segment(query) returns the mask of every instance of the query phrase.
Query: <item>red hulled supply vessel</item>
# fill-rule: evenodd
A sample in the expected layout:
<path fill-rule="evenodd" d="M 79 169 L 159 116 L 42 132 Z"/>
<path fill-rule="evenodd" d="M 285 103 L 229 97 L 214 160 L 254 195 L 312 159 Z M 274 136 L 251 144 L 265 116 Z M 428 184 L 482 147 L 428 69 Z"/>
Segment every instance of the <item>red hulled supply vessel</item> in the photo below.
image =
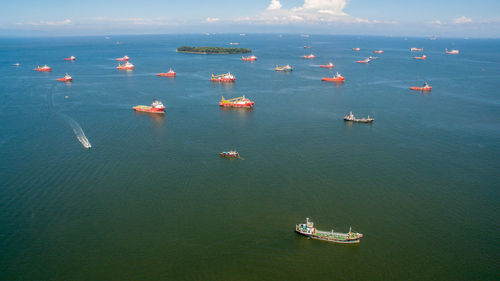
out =
<path fill-rule="evenodd" d="M 410 49 L 413 53 L 413 51 L 423 51 L 423 48 L 419 48 L 413 47 Z"/>
<path fill-rule="evenodd" d="M 331 77 L 324 77 L 323 76 L 322 81 L 331 82 L 344 82 L 345 80 L 345 78 L 337 72 L 335 76 Z"/>
<path fill-rule="evenodd" d="M 447 48 L 445 51 L 446 51 L 446 54 L 459 54 L 459 50 L 453 49 L 455 50 L 450 50 L 450 52 Z"/>
<path fill-rule="evenodd" d="M 171 69 L 166 73 L 158 73 L 157 76 L 164 77 L 174 77 L 176 76 L 176 72 L 172 69 Z"/>
<path fill-rule="evenodd" d="M 162 102 L 155 99 L 154 99 L 151 105 L 152 106 L 138 105 L 132 108 L 136 111 L 152 113 L 155 113 L 164 114 L 165 110 L 165 107 Z"/>
<path fill-rule="evenodd" d="M 70 75 L 66 73 L 64 77 L 62 78 L 57 79 L 57 81 L 64 82 L 72 82 L 72 77 Z"/>
<path fill-rule="evenodd" d="M 381 54 L 385 52 L 382 50 L 376 50 L 372 52 L 376 54 Z"/>
<path fill-rule="evenodd" d="M 71 56 L 67 58 L 64 58 L 65 61 L 75 61 L 76 59 L 76 57 L 72 56 Z"/>
<path fill-rule="evenodd" d="M 127 61 L 125 64 L 118 64 L 117 69 L 120 70 L 134 70 L 135 68 L 135 66 L 131 63 Z"/>
<path fill-rule="evenodd" d="M 423 86 L 419 87 L 410 87 L 410 90 L 423 91 L 431 91 L 432 87 L 426 82 Z"/>
<path fill-rule="evenodd" d="M 235 82 L 236 79 L 235 76 L 228 72 L 229 73 L 218 75 L 216 75 L 212 74 L 212 76 L 210 80 L 212 82 L 217 82 L 228 83 Z"/>
<path fill-rule="evenodd" d="M 128 61 L 131 59 L 126 55 L 120 58 L 115 59 L 118 61 Z"/>
<path fill-rule="evenodd" d="M 244 97 L 240 97 L 226 100 L 223 96 L 220 102 L 219 101 L 219 106 L 222 107 L 241 108 L 253 108 L 255 102 L 248 99 L 243 96 Z"/>
<path fill-rule="evenodd" d="M 331 62 L 330 62 L 326 65 L 320 65 L 320 68 L 327 68 L 331 69 L 334 68 L 334 64 Z"/>
<path fill-rule="evenodd" d="M 352 51 L 360 51 L 360 48 L 352 48 Z"/>
<path fill-rule="evenodd" d="M 302 56 L 302 58 L 307 59 L 313 59 L 317 57 L 315 55 L 311 53 L 312 54 Z"/>
<path fill-rule="evenodd" d="M 250 55 L 252 56 L 244 57 L 242 55 L 242 61 L 257 61 L 258 58 L 254 55 Z"/>
<path fill-rule="evenodd" d="M 425 55 L 423 55 L 419 57 L 417 56 L 413 58 L 416 59 L 424 60 L 428 57 Z"/>
<path fill-rule="evenodd" d="M 51 67 L 50 67 L 46 65 L 45 65 L 41 67 L 39 66 L 38 65 L 35 69 L 35 71 L 44 72 L 49 72 L 51 71 Z"/>

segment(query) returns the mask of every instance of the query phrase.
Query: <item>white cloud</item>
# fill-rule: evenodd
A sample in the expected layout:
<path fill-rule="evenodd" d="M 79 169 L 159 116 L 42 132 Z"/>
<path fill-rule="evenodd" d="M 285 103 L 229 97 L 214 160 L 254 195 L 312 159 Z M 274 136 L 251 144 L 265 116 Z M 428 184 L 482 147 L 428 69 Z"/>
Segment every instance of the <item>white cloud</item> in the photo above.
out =
<path fill-rule="evenodd" d="M 219 18 L 215 18 L 207 17 L 205 20 L 205 22 L 210 23 L 215 23 L 221 20 Z"/>
<path fill-rule="evenodd" d="M 34 22 L 30 22 L 26 23 L 29 25 L 36 26 L 57 26 L 68 25 L 72 23 L 70 19 L 66 19 L 62 21 L 44 21 Z"/>
<path fill-rule="evenodd" d="M 472 23 L 472 19 L 464 16 L 461 16 L 461 17 L 453 19 L 452 22 L 455 24 L 459 24 Z"/>
<path fill-rule="evenodd" d="M 119 24 L 145 25 L 165 25 L 169 24 L 167 20 L 167 18 L 160 17 L 156 18 L 142 18 L 138 17 L 118 18 L 96 17 L 92 17 L 94 18 L 89 18 L 87 23 L 98 22 L 103 22 Z"/>
<path fill-rule="evenodd" d="M 271 0 L 271 2 L 268 7 L 267 10 L 278 10 L 282 8 L 282 5 L 279 0 Z"/>
<path fill-rule="evenodd" d="M 347 0 L 304 0 L 304 4 L 301 7 L 293 8 L 292 11 L 299 12 L 303 11 L 306 12 L 310 12 L 323 14 L 338 15 L 348 15 L 342 11 L 347 4 Z"/>
<path fill-rule="evenodd" d="M 427 22 L 428 24 L 435 25 L 441 25 L 445 24 L 441 21 L 439 20 L 435 20 L 433 21 Z"/>

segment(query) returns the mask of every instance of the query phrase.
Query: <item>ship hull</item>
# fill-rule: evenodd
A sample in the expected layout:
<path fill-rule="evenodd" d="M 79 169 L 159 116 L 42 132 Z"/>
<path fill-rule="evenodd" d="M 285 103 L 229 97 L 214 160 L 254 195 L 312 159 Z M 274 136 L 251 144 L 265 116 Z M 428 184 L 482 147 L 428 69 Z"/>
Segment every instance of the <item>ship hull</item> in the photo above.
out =
<path fill-rule="evenodd" d="M 51 72 L 51 71 L 50 67 L 49 69 L 35 69 L 35 71 L 42 72 Z"/>
<path fill-rule="evenodd" d="M 58 79 L 57 80 L 57 81 L 62 82 L 72 82 L 72 79 L 60 78 Z"/>
<path fill-rule="evenodd" d="M 336 239 L 331 237 L 327 237 L 313 234 L 306 233 L 296 230 L 295 231 L 295 232 L 303 236 L 313 239 L 320 240 L 333 243 L 346 244 L 356 244 L 360 243 L 360 238 L 354 239 Z"/>
<path fill-rule="evenodd" d="M 254 104 L 253 101 L 252 103 L 238 104 L 230 104 L 232 103 L 226 104 L 220 103 L 219 105 L 220 107 L 231 108 L 253 108 Z"/>
<path fill-rule="evenodd" d="M 176 73 L 158 73 L 157 76 L 162 77 L 175 77 L 176 75 Z"/>
<path fill-rule="evenodd" d="M 209 81 L 213 82 L 224 83 L 231 83 L 235 82 L 235 79 L 212 79 Z"/>
<path fill-rule="evenodd" d="M 117 67 L 117 70 L 133 70 L 136 68 L 134 67 Z"/>
<path fill-rule="evenodd" d="M 320 65 L 320 68 L 326 68 L 333 69 L 334 67 L 334 65 Z"/>
<path fill-rule="evenodd" d="M 410 90 L 420 91 L 424 91 L 428 92 L 431 91 L 432 87 L 410 87 Z"/>

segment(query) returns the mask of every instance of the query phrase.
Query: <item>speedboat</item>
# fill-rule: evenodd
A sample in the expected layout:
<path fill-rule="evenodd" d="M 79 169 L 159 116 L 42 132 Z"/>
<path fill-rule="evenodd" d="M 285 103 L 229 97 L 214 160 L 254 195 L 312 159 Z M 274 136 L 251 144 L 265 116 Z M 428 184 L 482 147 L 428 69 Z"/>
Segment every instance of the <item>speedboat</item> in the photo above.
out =
<path fill-rule="evenodd" d="M 221 107 L 225 107 L 244 108 L 253 108 L 255 102 L 250 100 L 244 96 L 241 97 L 230 99 L 225 100 L 223 96 L 220 102 L 219 101 L 219 106 Z"/>
<path fill-rule="evenodd" d="M 174 77 L 176 76 L 176 72 L 172 70 L 174 69 L 170 68 L 170 70 L 166 73 L 158 73 L 157 76 L 164 77 Z"/>
<path fill-rule="evenodd" d="M 117 69 L 120 70 L 132 70 L 136 67 L 133 64 L 127 61 L 124 65 L 118 64 Z"/>
<path fill-rule="evenodd" d="M 376 54 L 381 54 L 385 52 L 382 50 L 376 50 L 372 52 Z"/>
<path fill-rule="evenodd" d="M 423 86 L 419 87 L 410 87 L 410 90 L 423 91 L 431 91 L 432 87 L 433 86 L 428 85 L 426 81 Z"/>
<path fill-rule="evenodd" d="M 64 58 L 65 61 L 72 61 L 76 60 L 76 57 L 72 56 L 71 56 L 67 58 Z"/>
<path fill-rule="evenodd" d="M 66 73 L 64 77 L 62 78 L 58 78 L 57 81 L 64 82 L 72 82 L 72 77 L 68 74 Z"/>
<path fill-rule="evenodd" d="M 344 121 L 346 121 L 358 123 L 371 123 L 375 120 L 374 119 L 369 117 L 369 116 L 366 118 L 356 118 L 352 112 L 349 113 L 349 114 L 344 117 Z"/>
<path fill-rule="evenodd" d="M 331 62 L 330 62 L 326 65 L 320 65 L 320 68 L 330 68 L 330 69 L 334 68 L 334 64 Z"/>
<path fill-rule="evenodd" d="M 448 49 L 444 50 L 446 51 L 446 54 L 459 54 L 459 50 L 456 50 L 456 49 L 448 51 Z"/>
<path fill-rule="evenodd" d="M 131 59 L 126 55 L 120 58 L 115 59 L 118 61 L 128 61 Z"/>
<path fill-rule="evenodd" d="M 289 72 L 293 71 L 294 68 L 287 64 L 287 65 L 281 67 L 277 66 L 275 67 L 275 71 L 280 71 Z"/>
<path fill-rule="evenodd" d="M 226 83 L 235 82 L 235 76 L 228 72 L 229 73 L 217 75 L 212 74 L 212 76 L 210 80 L 212 82 L 219 82 Z"/>
<path fill-rule="evenodd" d="M 258 58 L 254 55 L 250 55 L 252 56 L 244 57 L 242 55 L 242 61 L 257 61 Z"/>
<path fill-rule="evenodd" d="M 417 56 L 413 58 L 415 59 L 425 60 L 426 59 L 426 55 L 423 55 L 419 57 Z"/>
<path fill-rule="evenodd" d="M 138 105 L 132 108 L 136 111 L 152 113 L 155 113 L 164 114 L 165 110 L 165 107 L 162 102 L 155 99 L 154 99 L 151 105 L 152 106 Z"/>
<path fill-rule="evenodd" d="M 51 71 L 51 67 L 50 67 L 46 65 L 45 65 L 41 67 L 39 66 L 38 65 L 36 69 L 35 67 L 35 71 L 45 72 L 49 72 Z"/>
<path fill-rule="evenodd" d="M 312 54 L 302 56 L 302 58 L 307 59 L 313 59 L 317 57 L 311 53 Z"/>
<path fill-rule="evenodd" d="M 345 80 L 345 79 L 342 75 L 337 72 L 335 76 L 331 77 L 324 77 L 323 76 L 322 81 L 331 82 L 344 82 Z"/>

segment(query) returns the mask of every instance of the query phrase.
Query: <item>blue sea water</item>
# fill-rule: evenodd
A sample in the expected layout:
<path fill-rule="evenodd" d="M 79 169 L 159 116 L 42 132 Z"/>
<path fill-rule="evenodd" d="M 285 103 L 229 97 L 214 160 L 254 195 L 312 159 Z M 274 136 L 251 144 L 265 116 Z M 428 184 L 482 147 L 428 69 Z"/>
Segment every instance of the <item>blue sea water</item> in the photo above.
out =
<path fill-rule="evenodd" d="M 500 40 L 403 38 L 311 35 L 308 39 L 297 35 L 173 35 L 90 37 L 0 39 L 0 280 L 452 280 L 498 280 L 499 265 L 500 99 Z M 312 218 L 318 229 L 344 231 L 352 230 L 365 234 L 359 245 L 338 245 L 307 239 L 293 233 L 295 225 L 308 217 Z M 242 63 L 240 55 L 201 55 L 176 53 L 178 45 L 227 46 L 229 42 L 240 42 L 240 47 L 251 48 L 259 61 Z M 254 110 L 225 110 L 217 107 L 221 96 L 232 98 L 244 95 L 256 102 Z M 139 104 L 149 105 L 154 97 L 163 101 L 167 108 L 165 117 L 133 112 L 132 107 Z M 209 83 L 210 75 L 231 71 L 238 78 L 232 85 Z M 373 116 L 374 124 L 345 124 L 343 116 L 351 111 L 358 116 Z M 117 71 L 115 58 L 128 55 L 137 68 L 131 72 Z M 339 71 L 347 80 L 341 85 L 321 82 L 321 78 Z M 219 152 L 236 148 L 244 159 L 233 161 L 219 158 Z M 378 59 L 367 65 L 354 63 L 373 54 L 374 49 L 385 50 Z M 423 47 L 428 60 L 414 60 L 410 47 Z M 410 91 L 409 86 L 418 86 L 427 81 L 434 88 L 428 93 Z M 288 64 L 296 68 L 292 73 L 274 72 L 274 66 Z M 178 75 L 173 79 L 155 76 L 173 67 Z M 34 72 L 35 66 L 47 64 L 53 68 L 51 73 Z M 68 84 L 54 81 L 69 72 L 74 81 Z M 78 139 L 84 133 L 93 148 L 85 149 Z M 459 55 L 445 55 L 445 48 L 461 50 Z M 331 61 L 336 65 L 332 71 L 318 67 Z M 300 57 L 311 52 L 318 58 L 306 61 Z M 78 59 L 74 62 L 62 61 L 73 54 Z"/>

